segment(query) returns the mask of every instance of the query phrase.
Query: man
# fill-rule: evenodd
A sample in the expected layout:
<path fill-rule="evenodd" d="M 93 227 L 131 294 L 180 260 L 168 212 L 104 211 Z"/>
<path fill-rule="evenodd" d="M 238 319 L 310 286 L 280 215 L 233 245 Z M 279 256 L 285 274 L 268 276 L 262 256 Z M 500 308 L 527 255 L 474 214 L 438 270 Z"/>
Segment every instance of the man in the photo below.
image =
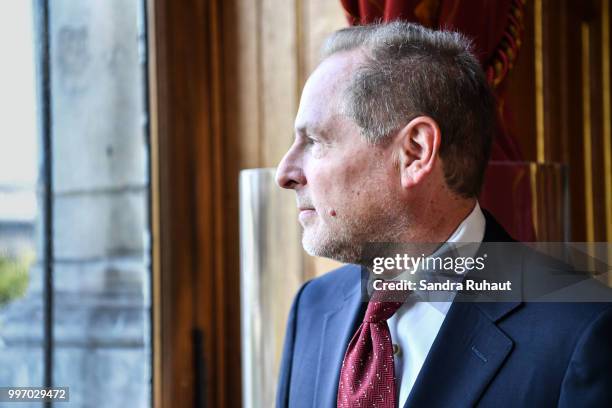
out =
<path fill-rule="evenodd" d="M 493 127 L 494 102 L 484 76 L 465 38 L 456 33 L 432 31 L 410 23 L 397 23 L 349 28 L 336 32 L 326 43 L 324 59 L 305 84 L 295 124 L 295 140 L 278 167 L 277 182 L 281 187 L 295 190 L 305 250 L 311 255 L 327 257 L 351 264 L 360 263 L 363 246 L 370 242 L 461 242 L 512 241 L 494 219 L 480 209 L 477 200 L 490 150 Z M 293 407 L 411 406 L 600 406 L 612 403 L 612 308 L 607 303 L 578 304 L 506 302 L 438 304 L 408 301 L 383 308 L 378 302 L 361 303 L 360 266 L 349 265 L 306 283 L 296 295 L 289 317 L 278 388 L 277 405 Z M 524 260 L 511 259 L 511 268 L 522 269 Z"/>

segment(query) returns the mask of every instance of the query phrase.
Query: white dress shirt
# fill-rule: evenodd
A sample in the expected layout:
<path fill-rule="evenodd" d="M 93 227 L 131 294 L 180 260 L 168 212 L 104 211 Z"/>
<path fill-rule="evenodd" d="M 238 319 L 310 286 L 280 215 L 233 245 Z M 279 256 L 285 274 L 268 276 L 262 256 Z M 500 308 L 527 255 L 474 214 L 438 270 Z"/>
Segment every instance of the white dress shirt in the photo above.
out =
<path fill-rule="evenodd" d="M 408 299 L 388 321 L 393 344 L 397 344 L 401 352 L 394 356 L 394 365 L 397 382 L 399 386 L 399 396 L 398 400 L 400 408 L 404 406 L 413 387 L 430 349 L 437 335 L 451 305 L 451 302 L 437 302 L 433 303 L 422 301 Z M 485 218 L 477 201 L 472 211 L 460 224 L 447 241 L 457 243 L 471 243 L 482 242 L 485 230 Z"/>

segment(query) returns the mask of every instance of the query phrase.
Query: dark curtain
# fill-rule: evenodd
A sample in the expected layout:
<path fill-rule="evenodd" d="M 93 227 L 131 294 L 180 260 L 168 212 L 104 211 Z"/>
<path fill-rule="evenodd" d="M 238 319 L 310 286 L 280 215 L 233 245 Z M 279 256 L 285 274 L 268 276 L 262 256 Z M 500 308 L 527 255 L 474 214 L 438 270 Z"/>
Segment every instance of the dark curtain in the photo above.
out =
<path fill-rule="evenodd" d="M 510 71 L 517 56 L 521 43 L 523 12 L 524 4 L 521 0 L 341 0 L 350 25 L 354 25 L 401 20 L 415 22 L 430 28 L 455 30 L 463 33 L 473 41 L 475 53 L 482 65 L 498 102 L 496 134 L 492 149 L 491 159 L 480 200 L 483 207 L 489 209 L 509 232 L 517 239 L 524 241 L 535 241 L 531 207 L 531 189 L 528 168 L 524 163 L 516 139 L 508 132 L 506 124 L 511 117 L 507 107 L 503 102 L 505 94 L 504 80 Z"/>

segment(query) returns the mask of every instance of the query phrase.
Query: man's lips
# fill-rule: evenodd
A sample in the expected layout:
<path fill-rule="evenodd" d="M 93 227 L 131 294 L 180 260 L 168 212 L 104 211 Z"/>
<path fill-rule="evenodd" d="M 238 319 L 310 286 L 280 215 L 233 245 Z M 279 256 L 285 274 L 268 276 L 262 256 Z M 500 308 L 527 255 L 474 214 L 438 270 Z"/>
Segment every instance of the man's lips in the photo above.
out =
<path fill-rule="evenodd" d="M 314 206 L 301 200 L 297 200 L 296 205 L 298 209 L 298 211 L 305 211 L 310 210 L 314 211 Z"/>
<path fill-rule="evenodd" d="M 313 209 L 315 208 L 300 207 L 298 208 L 299 212 L 299 216 L 298 216 L 300 220 L 304 220 L 304 219 L 309 217 L 315 214 L 317 212 Z"/>

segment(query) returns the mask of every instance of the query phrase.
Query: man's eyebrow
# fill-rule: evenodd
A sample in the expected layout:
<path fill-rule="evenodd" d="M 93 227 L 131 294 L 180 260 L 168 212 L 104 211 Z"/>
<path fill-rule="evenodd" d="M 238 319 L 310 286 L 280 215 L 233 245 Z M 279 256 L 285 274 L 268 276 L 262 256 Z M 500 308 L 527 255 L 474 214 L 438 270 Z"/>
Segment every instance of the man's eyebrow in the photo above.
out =
<path fill-rule="evenodd" d="M 303 136 L 314 136 L 319 137 L 323 139 L 327 138 L 326 134 L 327 133 L 318 128 L 309 127 L 308 125 L 301 125 L 295 128 L 295 133 L 300 135 Z"/>

